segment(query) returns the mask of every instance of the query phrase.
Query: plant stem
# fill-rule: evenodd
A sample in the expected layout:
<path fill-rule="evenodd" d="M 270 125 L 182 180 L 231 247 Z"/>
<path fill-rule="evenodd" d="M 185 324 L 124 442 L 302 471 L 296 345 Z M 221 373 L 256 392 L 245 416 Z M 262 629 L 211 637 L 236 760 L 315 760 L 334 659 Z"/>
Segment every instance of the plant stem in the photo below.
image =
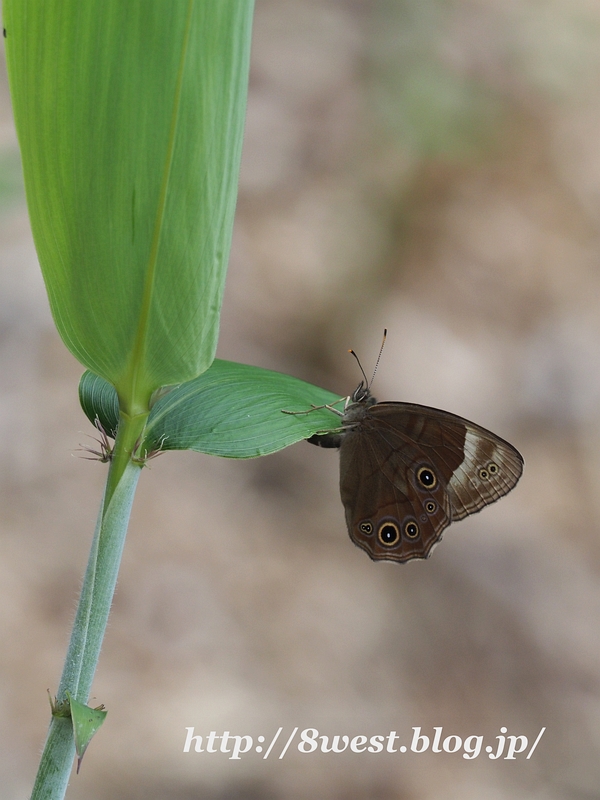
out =
<path fill-rule="evenodd" d="M 100 652 L 115 588 L 135 491 L 142 464 L 132 461 L 132 454 L 144 428 L 148 414 L 132 417 L 122 415 L 108 474 L 106 488 L 99 514 L 64 667 L 57 695 L 57 702 L 65 701 L 67 691 L 80 703 L 87 703 Z M 53 716 L 30 800 L 63 800 L 74 760 L 75 750 L 71 718 Z"/>

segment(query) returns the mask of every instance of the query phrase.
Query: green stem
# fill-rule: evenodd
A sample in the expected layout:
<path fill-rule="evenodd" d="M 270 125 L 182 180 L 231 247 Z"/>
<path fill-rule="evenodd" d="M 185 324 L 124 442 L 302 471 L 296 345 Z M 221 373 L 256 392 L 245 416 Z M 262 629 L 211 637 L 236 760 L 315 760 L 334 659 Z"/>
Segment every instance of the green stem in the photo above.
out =
<path fill-rule="evenodd" d="M 143 431 L 148 414 L 132 417 L 122 416 L 108 475 L 105 493 L 100 510 L 71 637 L 57 696 L 58 702 L 65 701 L 67 690 L 78 702 L 87 703 L 100 652 L 115 588 L 132 505 L 141 465 L 132 460 L 132 455 Z M 63 800 L 74 760 L 75 750 L 71 719 L 53 716 L 30 800 Z"/>

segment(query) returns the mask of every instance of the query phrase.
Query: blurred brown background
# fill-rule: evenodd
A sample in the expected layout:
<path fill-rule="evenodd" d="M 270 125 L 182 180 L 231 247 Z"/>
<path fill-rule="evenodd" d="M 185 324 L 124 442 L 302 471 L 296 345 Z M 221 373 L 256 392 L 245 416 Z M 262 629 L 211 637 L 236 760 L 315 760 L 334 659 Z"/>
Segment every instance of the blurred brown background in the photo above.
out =
<path fill-rule="evenodd" d="M 600 4 L 586 0 L 455 0 L 258 0 L 240 197 L 218 355 L 287 372 L 347 395 L 360 379 L 348 347 L 355 347 L 370 373 L 385 326 L 390 330 L 373 392 L 381 399 L 407 400 L 445 408 L 492 429 L 522 450 L 527 464 L 520 486 L 502 502 L 450 529 L 430 560 L 401 566 L 374 563 L 348 539 L 338 492 L 337 454 L 301 443 L 271 457 L 241 463 L 185 453 L 156 458 L 141 479 L 119 585 L 93 694 L 110 712 L 70 789 L 69 800 L 123 798 L 190 800 L 413 799 L 596 798 L 600 781 L 600 361 Z M 3 798 L 27 798 L 48 721 L 47 688 L 56 689 L 101 493 L 106 466 L 72 457 L 93 431 L 77 405 L 80 369 L 53 330 L 28 226 L 4 66 L 0 98 L 0 780 Z M 251 754 L 233 762 L 224 754 L 182 754 L 185 730 L 271 736 L 280 725 L 285 738 L 295 725 L 325 734 L 398 734 L 409 745 L 412 726 L 494 742 L 501 726 L 532 741 L 543 725 L 548 728 L 531 760 L 464 760 L 459 754 L 301 754 L 292 748 L 283 761 Z"/>

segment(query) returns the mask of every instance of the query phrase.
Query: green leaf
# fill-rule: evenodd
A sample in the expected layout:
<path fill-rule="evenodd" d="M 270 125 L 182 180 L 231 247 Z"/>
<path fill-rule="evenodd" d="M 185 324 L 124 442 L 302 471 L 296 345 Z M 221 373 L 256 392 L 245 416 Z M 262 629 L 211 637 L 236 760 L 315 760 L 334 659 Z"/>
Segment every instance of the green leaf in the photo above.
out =
<path fill-rule="evenodd" d="M 216 360 L 208 371 L 199 377 L 174 389 L 156 403 L 151 412 L 146 430 L 146 446 L 150 449 L 190 449 L 214 455 L 238 458 L 251 458 L 274 452 L 321 431 L 339 427 L 340 418 L 329 409 L 310 410 L 311 404 L 318 405 L 341 403 L 339 396 L 290 376 L 252 366 Z M 290 414 L 283 411 L 302 412 Z"/>
<path fill-rule="evenodd" d="M 160 398 L 152 408 L 146 429 L 144 446 L 148 453 L 163 450 L 181 450 L 190 449 L 217 456 L 237 458 L 252 458 L 275 452 L 316 433 L 336 429 L 340 422 L 339 416 L 327 408 L 311 410 L 312 405 L 335 404 L 337 409 L 342 409 L 344 398 L 290 376 L 256 367 L 216 359 L 210 368 L 199 377 L 176 387 Z M 92 423 L 97 415 L 106 431 L 112 430 L 119 420 L 115 391 L 99 377 L 84 373 L 80 385 L 80 395 L 83 409 Z M 289 415 L 283 411 L 301 412 Z M 109 400 L 111 390 L 114 400 Z"/>
<path fill-rule="evenodd" d="M 156 0 L 3 0 L 8 70 L 33 233 L 55 321 L 65 344 L 84 365 L 116 386 L 123 408 L 130 414 L 147 408 L 150 396 L 157 387 L 189 380 L 207 368 L 213 360 L 234 215 L 245 111 L 253 3 L 249 0 L 189 0 L 173 3 Z"/>
<path fill-rule="evenodd" d="M 79 386 L 79 397 L 82 408 L 87 417 L 94 425 L 97 417 L 105 432 L 114 439 L 117 432 L 119 421 L 119 406 L 117 394 L 113 386 L 102 378 L 86 370 L 81 378 Z"/>
<path fill-rule="evenodd" d="M 106 717 L 107 713 L 103 706 L 96 708 L 92 708 L 75 700 L 69 692 L 65 692 L 69 701 L 76 751 L 78 757 L 77 772 L 78 773 L 86 750 L 91 740 L 103 723 Z"/>

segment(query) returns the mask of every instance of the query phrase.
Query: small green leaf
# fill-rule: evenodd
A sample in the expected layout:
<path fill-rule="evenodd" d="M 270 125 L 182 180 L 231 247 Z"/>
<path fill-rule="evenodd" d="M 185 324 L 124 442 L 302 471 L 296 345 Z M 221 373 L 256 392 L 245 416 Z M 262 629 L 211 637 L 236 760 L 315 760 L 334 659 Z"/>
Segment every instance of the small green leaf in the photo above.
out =
<path fill-rule="evenodd" d="M 238 458 L 250 458 L 272 453 L 323 430 L 330 430 L 339 426 L 339 417 L 327 408 L 311 410 L 312 405 L 319 406 L 341 402 L 339 396 L 290 376 L 256 367 L 225 361 L 215 360 L 210 368 L 198 378 L 180 385 L 158 401 L 151 411 L 146 432 L 146 446 L 150 450 L 190 449 L 214 455 Z M 297 412 L 292 415 L 283 411 Z"/>
<path fill-rule="evenodd" d="M 115 439 L 119 421 L 119 406 L 117 394 L 113 386 L 102 378 L 87 370 L 82 376 L 79 386 L 79 399 L 84 412 L 93 425 L 97 417 L 105 432 Z"/>
<path fill-rule="evenodd" d="M 179 385 L 160 398 L 151 410 L 146 430 L 144 446 L 147 453 L 165 450 L 193 450 L 222 457 L 251 458 L 275 452 L 319 432 L 334 430 L 339 427 L 340 417 L 329 408 L 312 409 L 312 406 L 334 405 L 340 411 L 344 399 L 328 391 L 287 375 L 257 367 L 219 360 L 215 360 L 209 369 L 196 379 Z M 119 419 L 114 389 L 100 378 L 85 372 L 80 384 L 80 396 L 83 409 L 92 423 L 97 415 L 106 431 L 112 430 Z M 112 391 L 113 401 L 108 400 Z"/>
<path fill-rule="evenodd" d="M 78 774 L 83 757 L 90 741 L 101 726 L 106 718 L 107 712 L 103 706 L 92 708 L 75 700 L 68 691 L 66 692 L 70 705 L 76 751 L 78 757 L 77 772 Z"/>

